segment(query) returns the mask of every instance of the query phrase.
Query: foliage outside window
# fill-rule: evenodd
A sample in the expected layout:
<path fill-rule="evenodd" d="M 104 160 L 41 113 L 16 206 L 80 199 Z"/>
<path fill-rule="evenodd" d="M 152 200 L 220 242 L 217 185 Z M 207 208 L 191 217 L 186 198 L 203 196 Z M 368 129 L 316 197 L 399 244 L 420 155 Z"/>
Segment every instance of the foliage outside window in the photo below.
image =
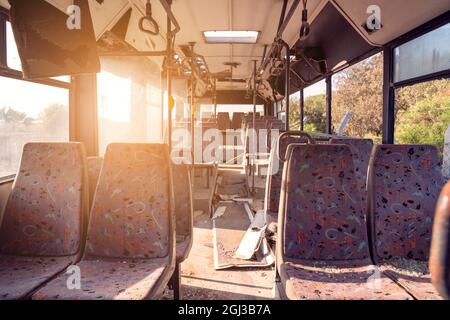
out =
<path fill-rule="evenodd" d="M 450 80 L 438 80 L 414 85 L 397 90 L 396 95 L 396 113 L 395 142 L 401 144 L 428 144 L 437 145 L 443 153 L 445 133 L 450 124 Z"/>
<path fill-rule="evenodd" d="M 304 123 L 305 131 L 312 132 L 319 132 L 324 133 L 326 130 L 326 108 L 325 81 L 322 81 L 310 87 L 309 87 L 304 90 L 305 99 L 304 102 L 305 109 L 304 110 Z M 299 130 L 300 126 L 299 103 L 299 93 L 293 94 L 290 99 L 290 127 L 294 130 Z"/>

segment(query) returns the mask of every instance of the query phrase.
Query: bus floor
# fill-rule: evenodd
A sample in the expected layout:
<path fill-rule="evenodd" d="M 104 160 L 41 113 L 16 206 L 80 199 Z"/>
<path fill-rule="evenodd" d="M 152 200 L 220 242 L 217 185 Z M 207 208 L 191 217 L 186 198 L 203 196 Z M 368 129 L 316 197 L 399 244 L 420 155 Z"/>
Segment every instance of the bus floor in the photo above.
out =
<path fill-rule="evenodd" d="M 194 242 L 189 257 L 181 266 L 181 300 L 261 300 L 274 299 L 277 295 L 274 286 L 274 277 L 275 275 L 273 267 L 263 268 L 251 268 L 227 269 L 218 271 L 214 269 L 213 238 L 213 223 L 209 216 L 205 214 L 196 217 L 194 225 Z M 219 170 L 219 175 L 245 179 L 245 175 L 238 169 L 232 169 L 228 168 Z M 261 201 L 265 190 L 258 190 L 254 199 Z M 163 299 L 169 300 L 173 297 L 172 291 L 167 289 Z M 259 181 L 258 186 L 264 185 L 263 181 Z"/>

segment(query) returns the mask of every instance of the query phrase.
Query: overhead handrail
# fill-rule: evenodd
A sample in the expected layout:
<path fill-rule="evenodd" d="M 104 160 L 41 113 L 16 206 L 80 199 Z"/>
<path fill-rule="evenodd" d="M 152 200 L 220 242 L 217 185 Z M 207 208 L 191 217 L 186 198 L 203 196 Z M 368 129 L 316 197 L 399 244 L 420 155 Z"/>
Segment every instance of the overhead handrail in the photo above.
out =
<path fill-rule="evenodd" d="M 285 18 L 278 31 L 277 35 L 273 44 L 272 45 L 268 55 L 267 55 L 258 71 L 260 73 L 265 71 L 270 60 L 278 47 L 278 42 L 280 41 L 278 40 L 282 38 L 284 32 L 293 16 L 299 5 L 301 0 L 294 0 L 289 11 L 288 12 Z"/>
<path fill-rule="evenodd" d="M 141 57 L 164 56 L 169 56 L 173 53 L 167 50 L 159 51 L 139 51 L 119 51 L 103 52 L 99 52 L 99 56 L 134 56 Z M 167 33 L 172 42 L 175 35 L 181 30 L 180 26 L 171 9 L 171 6 L 167 0 L 159 0 L 164 9 L 167 15 L 168 19 L 176 28 L 172 30 L 169 29 Z M 152 19 L 154 22 L 154 27 L 158 24 L 154 21 L 152 17 L 149 19 L 150 16 L 152 16 L 151 9 L 148 5 L 146 8 L 146 17 L 143 18 L 144 20 L 141 19 L 139 23 L 139 27 L 143 26 L 144 22 L 147 20 L 151 21 Z M 139 28 L 144 32 L 152 34 L 152 31 L 147 29 L 143 30 Z M 159 31 L 155 34 L 159 34 L 160 29 Z"/>
<path fill-rule="evenodd" d="M 177 34 L 181 29 L 179 24 L 173 13 L 172 9 L 167 0 L 160 0 L 161 5 L 162 5 L 166 12 L 168 17 L 173 25 L 175 26 L 175 28 L 174 30 L 170 30 L 172 34 L 173 35 Z M 168 0 L 171 1 L 173 0 Z"/>

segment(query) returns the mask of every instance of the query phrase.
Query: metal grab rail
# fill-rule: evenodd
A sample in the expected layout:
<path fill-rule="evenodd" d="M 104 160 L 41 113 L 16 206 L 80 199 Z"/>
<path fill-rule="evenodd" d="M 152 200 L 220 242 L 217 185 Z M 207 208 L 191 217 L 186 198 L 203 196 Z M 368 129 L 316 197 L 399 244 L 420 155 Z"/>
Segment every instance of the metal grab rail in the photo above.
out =
<path fill-rule="evenodd" d="M 162 5 L 165 10 L 167 15 L 171 22 L 175 27 L 175 29 L 170 31 L 172 34 L 173 35 L 177 34 L 181 29 L 181 28 L 177 20 L 174 15 L 170 5 L 167 0 L 160 0 L 161 5 Z M 172 2 L 172 0 L 169 1 Z"/>

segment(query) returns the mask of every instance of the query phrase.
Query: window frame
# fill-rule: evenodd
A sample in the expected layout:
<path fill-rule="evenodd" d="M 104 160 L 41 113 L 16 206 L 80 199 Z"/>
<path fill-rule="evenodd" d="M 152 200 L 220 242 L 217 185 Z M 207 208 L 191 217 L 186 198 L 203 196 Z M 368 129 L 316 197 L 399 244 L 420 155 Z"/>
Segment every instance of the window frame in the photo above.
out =
<path fill-rule="evenodd" d="M 70 128 L 72 127 L 73 101 L 72 97 L 74 84 L 72 76 L 68 82 L 66 82 L 50 78 L 36 79 L 25 79 L 23 73 L 21 71 L 10 68 L 7 63 L 7 22 L 10 22 L 10 17 L 9 10 L 0 6 L 0 77 L 8 78 L 17 80 L 24 81 L 67 90 L 69 98 L 67 102 L 69 111 L 69 133 L 68 131 L 69 140 L 72 140 L 73 134 Z M 0 182 L 7 182 L 15 178 L 16 174 L 12 174 L 14 175 L 0 176 Z"/>

